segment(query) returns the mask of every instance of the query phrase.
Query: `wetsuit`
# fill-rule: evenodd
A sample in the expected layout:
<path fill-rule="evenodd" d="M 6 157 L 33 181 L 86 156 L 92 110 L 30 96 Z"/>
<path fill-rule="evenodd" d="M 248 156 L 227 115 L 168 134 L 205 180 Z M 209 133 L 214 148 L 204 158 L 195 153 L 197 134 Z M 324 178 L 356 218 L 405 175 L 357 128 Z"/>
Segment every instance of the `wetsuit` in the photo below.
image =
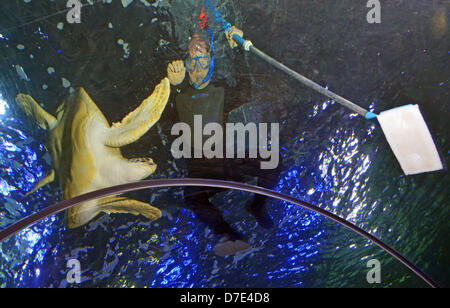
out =
<path fill-rule="evenodd" d="M 273 188 L 277 183 L 279 172 L 279 168 L 271 170 L 260 170 L 260 160 L 247 158 L 241 159 L 213 158 L 215 159 L 199 158 L 191 158 L 187 160 L 188 176 L 194 178 L 201 178 L 225 180 L 229 180 L 241 182 L 248 182 L 258 176 L 258 185 L 268 188 Z M 184 91 L 176 96 L 176 108 L 180 121 L 188 124 L 191 128 L 191 132 L 194 132 L 193 127 L 194 115 L 202 115 L 203 121 L 203 126 L 211 122 L 220 123 L 224 128 L 224 89 L 211 84 L 202 90 L 197 90 L 191 87 L 187 87 Z M 210 203 L 209 198 L 224 189 L 217 189 L 206 187 L 185 187 L 184 192 L 185 206 L 194 211 L 197 217 L 219 235 L 227 234 L 233 240 L 242 239 L 242 236 L 233 230 L 229 224 L 225 221 L 221 212 Z M 256 195 L 252 203 L 247 205 L 247 210 L 258 219 L 264 209 L 266 197 L 258 195 Z M 265 227 L 270 227 L 269 222 L 265 222 Z M 226 138 L 224 131 L 224 139 Z M 260 221 L 264 226 L 264 222 Z"/>

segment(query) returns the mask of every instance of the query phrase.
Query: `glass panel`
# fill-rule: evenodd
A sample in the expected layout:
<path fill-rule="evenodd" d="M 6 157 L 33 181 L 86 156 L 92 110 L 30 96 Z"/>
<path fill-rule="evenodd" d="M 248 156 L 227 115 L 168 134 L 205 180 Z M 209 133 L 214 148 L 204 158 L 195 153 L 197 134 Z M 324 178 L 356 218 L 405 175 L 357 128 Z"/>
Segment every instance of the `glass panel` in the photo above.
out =
<path fill-rule="evenodd" d="M 64 213 L 52 216 L 0 243 L 0 286 L 5 287 L 333 287 L 427 287 L 424 282 L 391 256 L 365 239 L 321 215 L 275 199 L 267 199 L 267 208 L 274 222 L 274 228 L 265 229 L 244 209 L 254 196 L 241 191 L 223 191 L 211 196 L 211 201 L 235 230 L 243 235 L 252 248 L 233 256 L 221 257 L 213 251 L 220 238 L 186 206 L 183 187 L 130 192 L 125 196 L 160 207 L 164 216 L 155 222 L 129 214 L 101 214 L 80 228 L 66 229 Z M 217 91 L 196 92 L 190 87 L 187 73 L 182 85 L 174 87 L 162 116 L 138 141 L 121 147 L 121 154 L 128 159 L 150 156 L 158 166 L 150 178 L 177 178 L 196 177 L 186 159 L 176 159 L 171 149 L 177 136 L 170 134 L 174 124 L 178 122 L 177 98 L 184 93 L 200 101 L 214 96 L 205 106 L 223 105 L 224 121 L 228 123 L 279 123 L 280 164 L 277 177 L 268 188 L 309 202 L 350 221 L 393 247 L 443 286 L 449 286 L 448 263 L 448 188 L 450 183 L 447 171 L 410 176 L 403 174 L 377 123 L 369 121 L 305 87 L 252 54 L 232 51 L 223 32 L 220 18 L 214 20 L 209 8 L 205 11 L 215 38 L 215 68 L 210 87 L 224 88 L 224 97 Z M 167 74 L 169 62 L 185 59 L 189 38 L 201 13 L 203 1 L 113 1 L 82 1 L 81 23 L 68 23 L 66 1 L 1 1 L 0 10 L 0 230 L 62 200 L 61 177 L 30 195 L 25 195 L 54 167 L 48 144 L 49 133 L 19 108 L 14 99 L 18 93 L 30 94 L 50 115 L 56 116 L 60 104 L 79 87 L 83 87 L 110 124 L 119 122 L 145 99 Z M 269 1 L 212 1 L 223 18 L 244 31 L 244 37 L 252 40 L 256 47 L 292 68 L 371 111 L 378 112 L 407 104 L 419 104 L 440 149 L 448 149 L 448 38 L 448 18 L 443 1 L 415 1 L 384 3 L 381 25 L 367 23 L 368 7 L 350 0 L 343 0 L 332 4 L 298 0 Z M 367 282 L 368 261 L 377 259 L 381 266 L 381 284 Z M 249 164 L 232 164 L 232 168 L 220 171 L 224 178 L 230 173 L 251 176 L 250 184 L 258 185 L 257 179 L 247 172 Z M 81 272 L 81 284 L 74 284 L 67 280 L 70 260 L 78 260 Z M 104 170 L 105 166 L 98 163 L 72 174 L 83 179 Z M 111 158 L 91 148 L 80 156 L 89 163 L 89 157 Z M 75 141 L 66 131 L 59 150 L 69 150 Z M 129 172 L 125 167 L 101 183 L 106 188 L 116 178 Z M 96 145 L 104 145 L 95 128 L 92 134 L 82 135 Z M 205 109 L 204 120 L 217 116 L 216 109 Z M 74 160 L 73 156 L 67 155 L 59 163 Z M 61 118 L 67 109 L 59 109 Z M 213 173 L 217 163 L 207 170 Z"/>

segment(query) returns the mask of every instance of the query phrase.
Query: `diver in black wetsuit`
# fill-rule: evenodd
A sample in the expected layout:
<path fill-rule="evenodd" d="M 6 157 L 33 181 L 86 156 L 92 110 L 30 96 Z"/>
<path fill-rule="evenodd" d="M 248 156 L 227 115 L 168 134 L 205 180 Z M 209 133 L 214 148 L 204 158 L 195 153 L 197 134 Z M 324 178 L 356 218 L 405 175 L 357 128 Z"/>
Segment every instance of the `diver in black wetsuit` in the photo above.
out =
<path fill-rule="evenodd" d="M 191 36 L 191 40 L 188 46 L 189 55 L 186 61 L 177 60 L 167 65 L 168 77 L 172 85 L 179 88 L 176 97 L 176 108 L 180 121 L 188 124 L 193 132 L 194 115 L 202 115 L 203 124 L 215 122 L 224 125 L 224 88 L 211 84 L 210 80 L 214 64 L 212 52 L 213 41 L 208 33 L 197 30 Z M 228 180 L 243 182 L 251 181 L 254 177 L 258 177 L 258 185 L 268 188 L 273 188 L 277 183 L 279 172 L 279 168 L 271 170 L 260 170 L 260 160 L 247 158 L 239 159 L 215 158 L 211 159 L 201 158 L 189 158 L 187 162 L 189 177 Z M 197 217 L 216 233 L 223 236 L 221 241 L 213 247 L 217 255 L 231 255 L 251 247 L 245 241 L 243 236 L 237 232 L 225 221 L 221 212 L 211 204 L 209 199 L 215 194 L 223 190 L 204 187 L 187 187 L 184 191 L 185 206 L 194 211 Z M 271 228 L 273 223 L 265 207 L 266 197 L 258 195 L 246 206 L 246 210 L 253 215 L 261 226 L 265 228 Z M 236 47 L 235 43 L 231 38 L 233 34 L 243 35 L 242 31 L 233 26 L 226 34 L 229 43 L 232 48 Z M 184 82 L 187 71 L 189 78 L 189 85 Z"/>

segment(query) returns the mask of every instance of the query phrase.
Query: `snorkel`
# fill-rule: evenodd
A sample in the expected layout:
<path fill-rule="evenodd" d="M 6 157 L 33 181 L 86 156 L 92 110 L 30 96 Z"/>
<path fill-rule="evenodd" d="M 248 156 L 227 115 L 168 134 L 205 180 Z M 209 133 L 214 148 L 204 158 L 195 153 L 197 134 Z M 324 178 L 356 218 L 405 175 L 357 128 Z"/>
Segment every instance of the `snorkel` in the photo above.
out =
<path fill-rule="evenodd" d="M 225 32 L 229 31 L 232 26 L 231 25 L 231 24 L 226 21 L 222 18 L 222 16 L 218 10 L 216 9 L 217 5 L 216 1 L 205 0 L 204 3 L 204 5 L 208 11 L 212 14 L 215 20 L 215 22 L 220 24 L 222 28 Z M 206 16 L 203 12 L 203 10 L 202 9 L 202 14 Z"/>
<path fill-rule="evenodd" d="M 214 51 L 215 51 L 214 46 L 214 37 L 213 32 L 209 29 L 207 29 L 208 33 L 210 34 L 211 54 L 211 58 L 208 72 L 203 81 L 202 80 L 202 84 L 206 83 L 207 82 L 211 79 L 213 71 L 214 71 L 214 58 L 215 60 Z M 198 85 L 196 84 L 194 84 L 194 86 L 197 90 L 198 89 Z"/>
<path fill-rule="evenodd" d="M 210 81 L 211 78 L 214 70 L 215 59 L 214 52 L 215 54 L 214 41 L 214 35 L 212 31 L 208 26 L 208 17 L 205 13 L 204 9 L 203 7 L 201 13 L 199 17 L 199 21 L 200 27 L 208 32 L 210 39 L 210 62 L 208 72 L 204 79 L 203 80 L 200 84 L 196 83 L 192 83 L 193 87 L 198 90 L 202 85 Z"/>
<path fill-rule="evenodd" d="M 210 58 L 210 62 L 208 72 L 204 79 L 203 80 L 200 84 L 196 83 L 192 83 L 193 87 L 198 90 L 201 86 L 209 81 L 210 81 L 211 78 L 214 70 L 214 37 L 213 32 L 209 29 L 207 29 L 207 30 L 210 35 L 210 43 L 211 47 L 210 54 L 211 54 Z"/>

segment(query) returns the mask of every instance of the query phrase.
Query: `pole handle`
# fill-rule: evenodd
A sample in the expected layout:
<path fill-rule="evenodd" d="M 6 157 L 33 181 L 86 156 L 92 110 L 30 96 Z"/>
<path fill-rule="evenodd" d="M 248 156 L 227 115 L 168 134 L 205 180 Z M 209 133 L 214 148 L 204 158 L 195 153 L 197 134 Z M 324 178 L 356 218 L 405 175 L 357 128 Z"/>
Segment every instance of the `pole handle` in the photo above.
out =
<path fill-rule="evenodd" d="M 233 34 L 232 38 L 246 51 L 250 51 L 253 46 L 252 42 L 250 40 L 246 40 L 239 35 L 237 34 Z"/>
<path fill-rule="evenodd" d="M 232 37 L 240 46 L 244 46 L 245 42 L 245 39 L 239 35 L 238 34 L 234 34 Z"/>

